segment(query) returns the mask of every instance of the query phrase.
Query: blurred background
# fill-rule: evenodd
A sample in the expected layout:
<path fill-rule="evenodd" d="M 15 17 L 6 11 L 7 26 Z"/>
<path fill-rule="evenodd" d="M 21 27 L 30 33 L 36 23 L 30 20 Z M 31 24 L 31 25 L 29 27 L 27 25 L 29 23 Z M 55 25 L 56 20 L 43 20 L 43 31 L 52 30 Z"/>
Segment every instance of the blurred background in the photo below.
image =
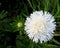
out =
<path fill-rule="evenodd" d="M 60 48 L 60 0 L 0 0 L 0 48 Z M 36 11 L 41 10 L 50 12 L 54 17 L 56 22 L 57 27 L 56 25 L 56 30 L 53 32 L 55 32 L 54 36 L 52 40 L 45 43 L 41 43 L 43 44 L 39 43 L 35 43 L 31 40 L 29 39 L 24 30 L 24 23 L 26 19 L 26 17 L 28 17 L 30 13 L 34 12 L 34 11 L 38 10 Z"/>

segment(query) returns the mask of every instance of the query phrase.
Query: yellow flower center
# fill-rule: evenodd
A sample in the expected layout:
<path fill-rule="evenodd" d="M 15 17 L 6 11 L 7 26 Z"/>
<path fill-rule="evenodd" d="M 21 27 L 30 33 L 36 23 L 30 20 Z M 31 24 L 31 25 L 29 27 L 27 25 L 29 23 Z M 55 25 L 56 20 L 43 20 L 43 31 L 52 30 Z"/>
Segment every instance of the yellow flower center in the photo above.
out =
<path fill-rule="evenodd" d="M 22 27 L 22 23 L 20 21 L 17 25 L 18 27 Z"/>

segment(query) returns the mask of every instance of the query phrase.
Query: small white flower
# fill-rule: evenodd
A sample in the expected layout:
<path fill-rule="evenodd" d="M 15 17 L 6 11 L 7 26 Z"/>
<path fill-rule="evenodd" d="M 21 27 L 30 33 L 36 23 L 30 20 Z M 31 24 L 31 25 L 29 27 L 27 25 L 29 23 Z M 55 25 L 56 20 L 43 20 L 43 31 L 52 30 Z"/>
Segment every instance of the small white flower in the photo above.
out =
<path fill-rule="evenodd" d="M 40 11 L 37 11 L 33 12 L 31 15 L 30 13 L 30 17 L 27 17 L 25 24 L 25 30 L 31 40 L 32 38 L 34 42 L 35 40 L 36 44 L 39 40 L 41 43 L 44 42 L 49 41 L 54 35 L 53 36 L 54 32 L 55 29 L 56 25 L 55 23 L 57 22 L 54 22 L 55 20 L 53 16 L 48 12 L 44 11 L 46 12 Z"/>

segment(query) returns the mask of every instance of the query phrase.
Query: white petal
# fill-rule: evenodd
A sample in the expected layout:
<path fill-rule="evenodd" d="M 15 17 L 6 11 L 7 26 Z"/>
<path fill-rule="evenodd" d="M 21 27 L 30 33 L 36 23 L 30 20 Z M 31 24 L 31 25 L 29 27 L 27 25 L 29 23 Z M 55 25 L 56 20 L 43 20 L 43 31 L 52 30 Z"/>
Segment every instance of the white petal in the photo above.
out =
<path fill-rule="evenodd" d="M 49 12 L 45 11 L 46 12 L 40 11 L 37 11 L 33 12 L 31 15 L 30 13 L 30 17 L 27 17 L 25 24 L 25 30 L 31 40 L 32 38 L 34 42 L 35 40 L 36 44 L 39 40 L 41 43 L 44 42 L 49 41 L 51 38 L 52 40 L 52 38 L 54 35 L 53 36 L 56 25 L 54 21 L 56 20 L 54 18 Z"/>

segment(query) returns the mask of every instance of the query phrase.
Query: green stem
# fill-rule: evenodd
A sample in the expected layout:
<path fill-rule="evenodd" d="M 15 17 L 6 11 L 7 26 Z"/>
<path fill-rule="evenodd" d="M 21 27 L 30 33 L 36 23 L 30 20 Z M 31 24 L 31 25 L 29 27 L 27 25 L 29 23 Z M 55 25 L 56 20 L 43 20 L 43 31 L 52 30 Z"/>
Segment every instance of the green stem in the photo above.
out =
<path fill-rule="evenodd" d="M 52 41 L 58 45 L 60 45 L 60 42 L 56 41 L 58 40 L 52 39 Z"/>
<path fill-rule="evenodd" d="M 29 47 L 32 48 L 33 48 L 34 44 L 32 40 L 30 40 L 30 44 Z"/>
<path fill-rule="evenodd" d="M 46 11 L 50 10 L 48 9 L 49 5 L 49 1 L 47 0 L 45 0 L 45 5 L 44 10 Z"/>
<path fill-rule="evenodd" d="M 27 0 L 30 5 L 30 6 L 33 10 L 34 12 L 35 10 L 32 5 L 30 1 L 31 0 Z"/>
<path fill-rule="evenodd" d="M 56 16 L 59 14 L 60 10 L 59 1 L 57 0 L 57 11 L 55 15 Z"/>

